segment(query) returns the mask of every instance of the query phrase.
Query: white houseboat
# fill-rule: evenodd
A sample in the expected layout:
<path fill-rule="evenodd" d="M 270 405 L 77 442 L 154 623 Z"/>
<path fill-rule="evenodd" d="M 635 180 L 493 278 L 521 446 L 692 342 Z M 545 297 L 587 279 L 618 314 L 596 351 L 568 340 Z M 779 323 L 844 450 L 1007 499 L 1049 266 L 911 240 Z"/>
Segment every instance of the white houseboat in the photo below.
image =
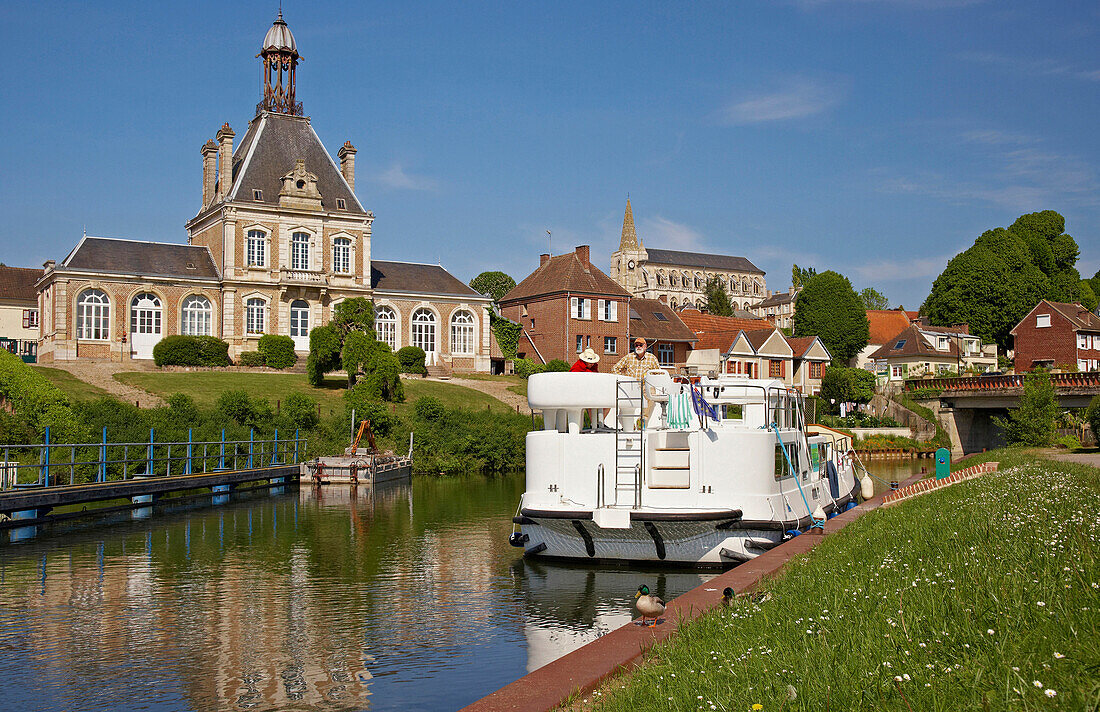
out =
<path fill-rule="evenodd" d="M 589 560 L 645 561 L 716 566 L 744 562 L 855 504 L 859 484 L 850 458 L 833 435 L 807 433 L 801 395 L 777 380 L 723 376 L 711 379 L 675 379 L 663 370 L 649 372 L 642 381 L 612 374 L 548 373 L 531 376 L 528 385 L 529 404 L 543 413 L 544 429 L 526 435 L 526 484 L 510 541 L 530 555 Z"/>

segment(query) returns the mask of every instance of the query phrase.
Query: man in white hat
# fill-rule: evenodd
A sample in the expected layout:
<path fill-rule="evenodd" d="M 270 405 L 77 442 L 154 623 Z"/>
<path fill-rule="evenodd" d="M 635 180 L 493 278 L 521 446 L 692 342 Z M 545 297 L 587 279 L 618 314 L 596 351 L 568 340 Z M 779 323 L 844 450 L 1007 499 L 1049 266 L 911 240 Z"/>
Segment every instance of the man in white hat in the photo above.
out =
<path fill-rule="evenodd" d="M 573 365 L 570 370 L 572 372 L 587 372 L 598 373 L 598 365 L 600 358 L 589 346 L 580 354 L 578 359 Z"/>

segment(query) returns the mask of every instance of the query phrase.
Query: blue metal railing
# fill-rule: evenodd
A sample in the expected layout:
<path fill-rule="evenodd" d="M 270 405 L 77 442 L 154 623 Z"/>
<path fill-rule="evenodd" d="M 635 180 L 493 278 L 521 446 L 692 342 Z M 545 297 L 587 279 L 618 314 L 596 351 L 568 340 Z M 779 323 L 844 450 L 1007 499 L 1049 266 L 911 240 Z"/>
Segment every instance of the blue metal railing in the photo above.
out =
<path fill-rule="evenodd" d="M 138 443 L 108 442 L 107 428 L 103 429 L 101 443 L 53 443 L 47 426 L 42 445 L 0 445 L 3 458 L 0 462 L 0 491 L 28 487 L 45 487 L 126 480 L 141 477 L 177 476 L 229 470 L 298 464 L 306 460 L 307 441 L 296 430 L 293 438 L 280 438 L 277 429 L 272 439 L 257 440 L 252 429 L 247 440 L 226 440 L 224 429 L 219 441 L 193 441 L 191 428 L 186 441 L 158 442 L 151 428 L 148 441 Z"/>

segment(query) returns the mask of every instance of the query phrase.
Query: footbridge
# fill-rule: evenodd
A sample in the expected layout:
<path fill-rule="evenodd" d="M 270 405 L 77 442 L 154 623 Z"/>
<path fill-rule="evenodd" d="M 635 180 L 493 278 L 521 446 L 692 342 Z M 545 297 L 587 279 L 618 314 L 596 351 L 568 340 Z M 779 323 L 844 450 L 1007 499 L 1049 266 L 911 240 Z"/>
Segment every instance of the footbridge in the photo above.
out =
<path fill-rule="evenodd" d="M 1026 374 L 1008 374 L 965 377 L 951 377 L 912 379 L 905 381 L 904 390 L 914 395 L 926 395 L 920 400 L 935 412 L 951 436 L 954 454 L 968 453 L 1005 445 L 1004 435 L 994 421 L 994 417 L 1006 417 L 1009 410 L 1017 408 L 1023 395 Z M 1054 373 L 1050 375 L 1058 405 L 1064 409 L 1086 407 L 1100 392 L 1100 372 L 1083 373 Z"/>

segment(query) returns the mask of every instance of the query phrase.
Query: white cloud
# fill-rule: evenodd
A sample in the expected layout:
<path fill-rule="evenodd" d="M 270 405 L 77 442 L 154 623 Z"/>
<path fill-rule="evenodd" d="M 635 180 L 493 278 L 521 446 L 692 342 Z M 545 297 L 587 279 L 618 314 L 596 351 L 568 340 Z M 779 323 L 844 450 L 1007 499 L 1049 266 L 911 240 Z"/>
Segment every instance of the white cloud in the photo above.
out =
<path fill-rule="evenodd" d="M 875 261 L 863 264 L 851 265 L 851 269 L 859 278 L 859 283 L 870 283 L 883 284 L 891 281 L 935 278 L 942 272 L 947 263 L 955 254 L 923 258 L 911 258 Z"/>
<path fill-rule="evenodd" d="M 957 57 L 962 60 L 1002 68 L 1021 75 L 1038 77 L 1049 76 L 1063 76 L 1090 81 L 1100 81 L 1100 70 L 1092 69 L 1083 69 L 1071 62 L 1047 58 L 1035 59 L 991 52 L 975 51 L 959 53 Z"/>
<path fill-rule="evenodd" d="M 437 183 L 434 179 L 424 176 L 419 176 L 406 172 L 400 163 L 395 162 L 385 170 L 370 176 L 370 180 L 389 188 L 407 190 L 431 190 L 437 187 Z"/>
<path fill-rule="evenodd" d="M 1008 144 L 1029 144 L 1034 143 L 1038 140 L 1025 134 L 992 129 L 994 130 L 976 130 L 965 132 L 962 136 L 964 142 L 995 145 Z"/>
<path fill-rule="evenodd" d="M 701 234 L 686 225 L 658 216 L 651 218 L 645 218 L 637 222 L 637 231 L 644 244 L 663 249 L 690 250 L 702 250 L 704 240 Z"/>
<path fill-rule="evenodd" d="M 827 111 L 841 102 L 847 93 L 847 87 L 838 82 L 812 80 L 805 78 L 795 78 L 782 87 L 772 92 L 742 97 L 733 100 L 720 110 L 719 117 L 723 124 L 738 125 L 795 119 L 811 116 Z"/>

